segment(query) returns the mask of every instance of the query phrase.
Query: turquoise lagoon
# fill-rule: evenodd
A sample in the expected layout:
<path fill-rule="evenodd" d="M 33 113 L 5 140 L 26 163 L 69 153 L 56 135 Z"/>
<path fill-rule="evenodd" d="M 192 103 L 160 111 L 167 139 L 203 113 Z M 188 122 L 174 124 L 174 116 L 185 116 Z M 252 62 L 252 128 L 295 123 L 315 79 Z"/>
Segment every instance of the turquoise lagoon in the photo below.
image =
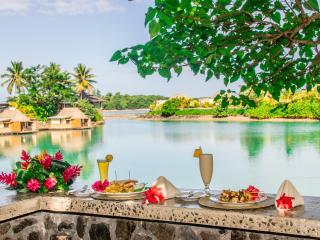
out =
<path fill-rule="evenodd" d="M 141 121 L 121 119 L 106 120 L 105 125 L 91 130 L 73 131 L 46 131 L 31 135 L 11 136 L 0 136 L 0 171 L 10 171 L 23 148 L 35 155 L 45 148 L 50 153 L 60 150 L 64 153 L 64 158 L 74 164 L 79 164 L 83 166 L 83 171 L 78 184 L 90 184 L 99 178 L 95 159 L 102 158 L 109 152 L 115 156 L 110 168 L 110 178 L 114 179 L 116 174 L 119 179 L 128 178 L 129 170 L 132 178 L 151 183 L 159 176 L 164 175 L 177 186 L 187 188 L 203 188 L 199 171 L 197 159 L 192 157 L 194 148 L 201 145 L 204 151 L 214 153 L 214 173 L 211 188 L 216 189 L 230 188 L 237 189 L 252 184 L 267 192 L 275 192 L 284 179 L 290 179 L 304 195 L 311 195 L 320 196 L 320 123 L 274 123 L 252 122 L 247 123 L 227 122 L 179 122 L 157 121 Z"/>

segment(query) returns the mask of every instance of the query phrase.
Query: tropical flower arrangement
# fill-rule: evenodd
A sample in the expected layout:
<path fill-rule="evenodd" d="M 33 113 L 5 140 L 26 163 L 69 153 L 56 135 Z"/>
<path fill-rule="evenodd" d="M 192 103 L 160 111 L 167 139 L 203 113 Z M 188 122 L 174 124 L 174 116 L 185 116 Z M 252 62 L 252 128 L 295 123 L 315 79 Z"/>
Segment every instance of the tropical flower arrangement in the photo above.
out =
<path fill-rule="evenodd" d="M 63 154 L 59 151 L 52 155 L 50 155 L 45 151 L 38 155 L 32 157 L 23 149 L 20 159 L 22 160 L 16 162 L 16 166 L 11 173 L 0 172 L 0 183 L 7 185 L 9 189 L 16 190 L 19 192 L 33 192 L 42 193 L 58 191 L 68 191 L 70 186 L 78 176 L 80 176 L 82 166 L 70 165 L 67 161 L 63 161 Z"/>

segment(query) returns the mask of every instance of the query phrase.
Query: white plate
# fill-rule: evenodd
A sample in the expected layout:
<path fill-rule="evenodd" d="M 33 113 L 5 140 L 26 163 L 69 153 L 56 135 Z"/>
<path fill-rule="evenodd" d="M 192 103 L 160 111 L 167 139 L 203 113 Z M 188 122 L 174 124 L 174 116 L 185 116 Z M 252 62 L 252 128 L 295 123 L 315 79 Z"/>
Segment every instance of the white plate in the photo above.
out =
<path fill-rule="evenodd" d="M 210 197 L 210 200 L 216 203 L 222 204 L 226 204 L 230 206 L 232 205 L 235 206 L 242 206 L 254 204 L 262 202 L 266 200 L 267 200 L 267 195 L 265 194 L 260 194 L 259 199 L 255 201 L 246 202 L 240 203 L 226 202 L 219 200 L 219 195 L 215 195 Z"/>
<path fill-rule="evenodd" d="M 137 192 L 123 193 L 113 193 L 99 192 L 95 192 L 90 196 L 93 198 L 103 200 L 135 200 L 142 199 L 145 197 L 144 192 L 148 190 L 146 188 L 145 190 Z"/>
<path fill-rule="evenodd" d="M 200 199 L 200 198 L 205 196 L 205 193 L 197 191 L 193 192 L 194 191 L 184 191 L 186 192 L 181 192 L 176 194 L 175 197 L 176 199 L 184 201 L 196 201 Z"/>

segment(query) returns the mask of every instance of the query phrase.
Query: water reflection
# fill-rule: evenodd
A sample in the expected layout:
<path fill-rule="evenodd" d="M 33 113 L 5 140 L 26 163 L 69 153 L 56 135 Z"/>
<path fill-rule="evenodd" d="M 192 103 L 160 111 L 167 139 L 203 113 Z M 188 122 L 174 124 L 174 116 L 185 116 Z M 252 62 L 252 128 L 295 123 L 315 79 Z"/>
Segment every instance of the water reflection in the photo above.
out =
<path fill-rule="evenodd" d="M 201 145 L 205 151 L 214 152 L 214 175 L 212 188 L 219 189 L 227 187 L 232 188 L 240 188 L 250 184 L 256 184 L 266 191 L 275 192 L 281 181 L 287 178 L 292 180 L 304 194 L 315 195 L 320 195 L 320 191 L 317 187 L 320 183 L 320 175 L 317 171 L 320 167 L 320 123 L 269 123 L 189 122 L 157 122 L 124 120 L 118 119 L 107 121 L 105 125 L 91 130 L 42 132 L 32 135 L 10 136 L 0 136 L 0 170 L 10 171 L 23 149 L 35 154 L 46 148 L 50 154 L 61 149 L 66 160 L 74 164 L 80 164 L 84 166 L 80 180 L 90 183 L 98 178 L 98 172 L 95 159 L 103 157 L 106 153 L 114 153 L 115 159 L 111 165 L 110 177 L 115 179 L 115 170 L 119 178 L 126 178 L 130 169 L 132 176 L 151 183 L 160 175 L 165 175 L 179 187 L 201 188 L 203 184 L 200 177 L 197 160 L 192 157 L 194 147 Z"/>

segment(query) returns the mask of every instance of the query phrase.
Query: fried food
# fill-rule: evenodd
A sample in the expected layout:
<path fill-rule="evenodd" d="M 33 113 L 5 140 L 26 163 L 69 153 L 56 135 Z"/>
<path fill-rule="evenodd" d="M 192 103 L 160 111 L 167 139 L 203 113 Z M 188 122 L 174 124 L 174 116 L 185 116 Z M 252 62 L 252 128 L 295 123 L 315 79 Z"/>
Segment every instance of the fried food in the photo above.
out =
<path fill-rule="evenodd" d="M 252 198 L 251 193 L 244 190 L 236 191 L 227 190 L 223 190 L 219 197 L 219 200 L 223 202 L 239 203 L 243 203 L 251 201 Z"/>
<path fill-rule="evenodd" d="M 107 187 L 105 191 L 109 193 L 125 193 L 134 192 L 135 189 L 134 188 L 137 182 L 136 180 L 125 180 L 123 181 L 114 181 L 110 182 L 109 186 Z"/>

